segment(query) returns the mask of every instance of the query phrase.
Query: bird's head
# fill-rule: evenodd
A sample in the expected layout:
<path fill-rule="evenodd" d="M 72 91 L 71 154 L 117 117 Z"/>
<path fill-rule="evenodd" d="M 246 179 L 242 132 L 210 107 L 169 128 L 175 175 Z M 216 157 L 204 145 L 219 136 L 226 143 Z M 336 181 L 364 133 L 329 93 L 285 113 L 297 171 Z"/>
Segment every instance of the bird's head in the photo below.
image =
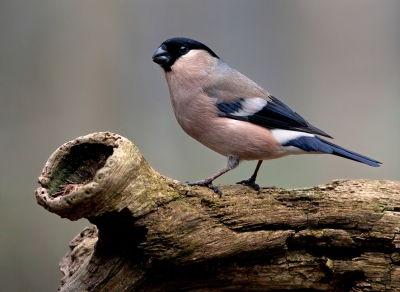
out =
<path fill-rule="evenodd" d="M 179 60 L 184 56 L 188 55 L 195 50 L 199 50 L 207 52 L 211 57 L 218 58 L 218 56 L 209 48 L 205 45 L 197 41 L 191 39 L 178 37 L 180 38 L 172 38 L 165 41 L 160 45 L 152 57 L 153 61 L 158 64 L 167 72 L 171 71 L 171 67 Z"/>

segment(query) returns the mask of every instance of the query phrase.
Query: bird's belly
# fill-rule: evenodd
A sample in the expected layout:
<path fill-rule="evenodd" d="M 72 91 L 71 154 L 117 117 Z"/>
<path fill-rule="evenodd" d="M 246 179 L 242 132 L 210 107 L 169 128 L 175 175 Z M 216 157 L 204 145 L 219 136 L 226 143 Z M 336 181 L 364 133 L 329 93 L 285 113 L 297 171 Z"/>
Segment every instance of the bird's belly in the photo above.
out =
<path fill-rule="evenodd" d="M 224 156 L 233 156 L 243 160 L 264 160 L 277 158 L 287 155 L 282 151 L 282 147 L 269 130 L 247 122 L 234 120 L 229 118 L 213 117 L 209 118 L 205 121 L 195 121 L 193 116 L 190 121 L 187 120 L 179 122 L 186 133 L 207 147 Z"/>

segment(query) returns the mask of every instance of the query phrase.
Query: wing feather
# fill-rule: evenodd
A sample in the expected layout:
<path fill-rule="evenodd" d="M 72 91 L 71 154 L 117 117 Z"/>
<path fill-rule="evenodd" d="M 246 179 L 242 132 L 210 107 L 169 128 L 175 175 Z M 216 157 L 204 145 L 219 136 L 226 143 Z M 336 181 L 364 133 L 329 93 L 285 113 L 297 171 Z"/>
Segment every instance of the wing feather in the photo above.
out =
<path fill-rule="evenodd" d="M 308 123 L 305 119 L 282 102 L 267 92 L 262 88 L 251 80 L 222 62 L 219 67 L 220 71 L 212 86 L 203 89 L 215 102 L 218 109 L 219 116 L 249 122 L 270 129 L 279 129 L 297 131 L 319 135 L 332 138 L 330 135 Z"/>

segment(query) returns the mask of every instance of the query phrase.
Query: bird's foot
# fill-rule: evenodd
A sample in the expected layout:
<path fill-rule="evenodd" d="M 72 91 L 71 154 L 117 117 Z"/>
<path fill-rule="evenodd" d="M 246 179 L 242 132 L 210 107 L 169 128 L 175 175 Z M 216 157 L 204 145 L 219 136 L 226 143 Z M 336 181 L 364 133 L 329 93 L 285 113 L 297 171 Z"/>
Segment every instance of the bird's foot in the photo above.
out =
<path fill-rule="evenodd" d="M 243 180 L 236 182 L 236 184 L 242 184 L 247 185 L 251 187 L 255 190 L 256 190 L 259 195 L 260 191 L 260 187 L 259 185 L 255 183 L 255 178 L 254 180 L 251 176 L 249 179 Z"/>
<path fill-rule="evenodd" d="M 222 192 L 217 186 L 213 185 L 211 180 L 205 179 L 206 180 L 202 180 L 190 183 L 189 181 L 184 182 L 190 186 L 203 186 L 207 187 L 211 189 L 221 197 L 222 196 Z"/>

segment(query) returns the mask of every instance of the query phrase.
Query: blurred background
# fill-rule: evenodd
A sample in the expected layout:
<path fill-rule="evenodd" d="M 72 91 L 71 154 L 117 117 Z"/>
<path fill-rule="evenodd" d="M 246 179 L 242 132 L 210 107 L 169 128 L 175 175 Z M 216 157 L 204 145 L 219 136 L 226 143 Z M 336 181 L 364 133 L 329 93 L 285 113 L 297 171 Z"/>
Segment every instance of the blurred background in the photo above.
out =
<path fill-rule="evenodd" d="M 262 186 L 298 188 L 328 183 L 334 179 L 353 178 L 400 180 L 400 158 L 398 154 L 400 143 L 400 1 L 379 0 L 293 1 L 280 0 L 268 1 L 153 1 L 90 1 L 0 0 L 0 284 L 2 291 L 56 291 L 62 275 L 58 268 L 59 261 L 67 252 L 69 243 L 89 222 L 85 220 L 71 222 L 48 212 L 35 203 L 34 190 L 38 187 L 37 180 L 47 159 L 58 146 L 79 136 L 98 131 L 110 131 L 126 137 L 136 144 L 152 167 L 162 174 L 181 181 L 202 179 L 220 170 L 225 164 L 225 158 L 209 150 L 186 135 L 176 121 L 170 103 L 169 94 L 162 70 L 151 61 L 152 54 L 165 39 L 178 36 L 190 37 L 206 44 L 227 63 L 259 84 L 299 113 L 314 125 L 332 135 L 338 144 L 384 162 L 380 169 L 328 155 L 294 156 L 263 163 L 257 182 Z M 216 184 L 231 184 L 252 175 L 256 162 L 245 162 L 240 167 L 217 180 Z"/>

